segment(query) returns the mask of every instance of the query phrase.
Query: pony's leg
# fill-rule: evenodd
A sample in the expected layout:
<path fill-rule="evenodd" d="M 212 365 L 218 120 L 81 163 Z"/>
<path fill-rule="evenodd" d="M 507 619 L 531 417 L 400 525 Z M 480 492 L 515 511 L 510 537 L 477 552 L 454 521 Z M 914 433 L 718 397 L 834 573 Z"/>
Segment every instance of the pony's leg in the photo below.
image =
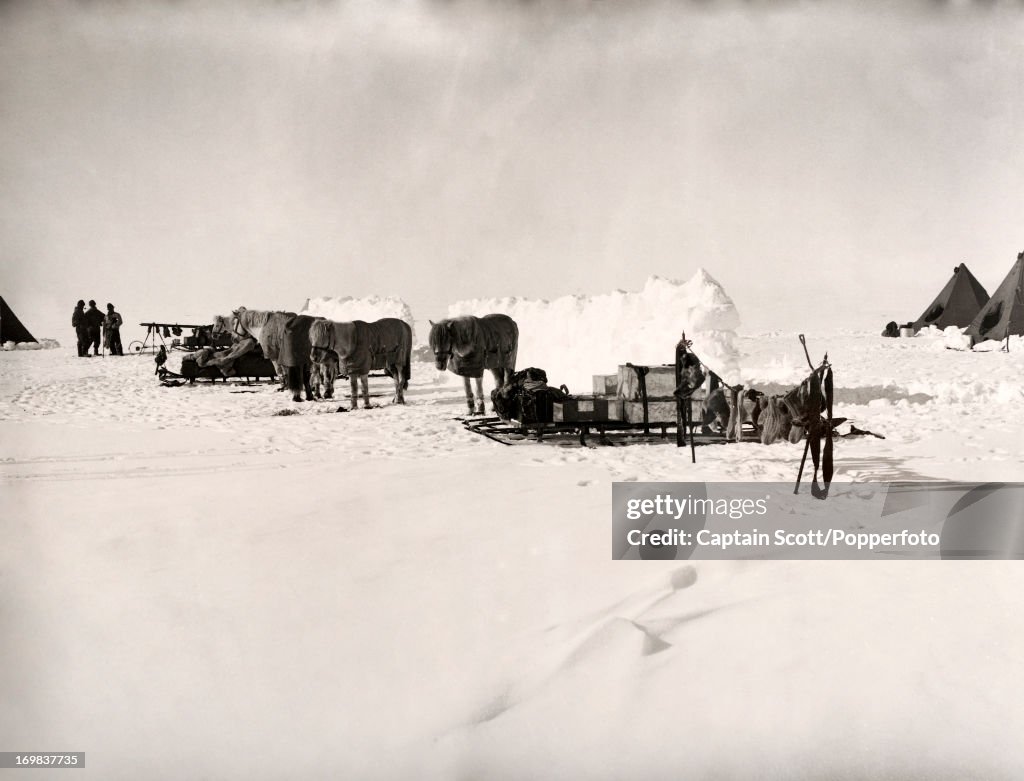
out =
<path fill-rule="evenodd" d="M 469 414 L 474 414 L 475 410 L 473 395 L 471 384 L 471 379 L 468 377 L 464 377 L 464 384 Z"/>
<path fill-rule="evenodd" d="M 483 376 L 475 378 L 476 389 L 476 393 L 478 401 L 476 413 L 478 414 L 485 414 L 485 405 L 483 393 Z"/>
<path fill-rule="evenodd" d="M 404 364 L 402 364 L 397 366 L 398 371 L 396 373 L 396 386 L 399 403 L 405 405 L 404 391 L 409 379 L 406 373 L 408 367 Z"/>
<path fill-rule="evenodd" d="M 302 369 L 302 376 L 306 400 L 310 401 L 314 400 L 314 397 L 311 385 L 311 364 L 306 364 Z"/>
<path fill-rule="evenodd" d="M 276 375 L 279 380 L 279 385 L 277 389 L 278 392 L 284 392 L 287 388 L 287 381 L 286 370 L 273 360 L 272 364 Z"/>
<path fill-rule="evenodd" d="M 393 403 L 404 404 L 404 399 L 402 389 L 403 382 L 402 371 L 402 367 L 398 365 L 390 367 L 395 386 L 395 395 L 393 399 Z"/>
<path fill-rule="evenodd" d="M 322 363 L 322 371 L 321 380 L 323 387 L 323 398 L 326 400 L 334 398 L 334 389 L 335 373 L 332 367 Z"/>
<path fill-rule="evenodd" d="M 288 387 L 292 394 L 293 402 L 303 402 L 302 396 L 304 372 L 302 367 L 298 366 L 290 366 L 286 368 L 288 380 Z"/>
<path fill-rule="evenodd" d="M 360 377 L 364 402 L 364 408 L 369 409 L 371 405 L 370 404 L 368 389 L 368 374 L 365 374 Z"/>
<path fill-rule="evenodd" d="M 351 408 L 354 412 L 358 407 L 358 378 L 355 373 L 351 373 L 349 377 L 350 381 L 351 401 Z"/>

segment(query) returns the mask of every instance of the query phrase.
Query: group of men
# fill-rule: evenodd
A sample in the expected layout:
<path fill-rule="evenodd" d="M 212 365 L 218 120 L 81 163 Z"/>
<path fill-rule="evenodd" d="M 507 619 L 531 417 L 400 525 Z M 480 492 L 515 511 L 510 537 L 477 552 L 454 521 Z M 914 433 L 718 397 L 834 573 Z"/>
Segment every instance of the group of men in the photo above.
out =
<path fill-rule="evenodd" d="M 104 347 L 113 355 L 123 355 L 123 349 L 118 331 L 123 323 L 121 315 L 115 311 L 114 307 L 111 303 L 106 304 L 107 311 L 105 315 L 97 308 L 94 300 L 89 300 L 89 308 L 86 310 L 84 300 L 79 300 L 73 313 L 72 324 L 76 331 L 79 357 L 89 357 L 92 348 L 92 355 L 99 356 L 101 337 Z"/>

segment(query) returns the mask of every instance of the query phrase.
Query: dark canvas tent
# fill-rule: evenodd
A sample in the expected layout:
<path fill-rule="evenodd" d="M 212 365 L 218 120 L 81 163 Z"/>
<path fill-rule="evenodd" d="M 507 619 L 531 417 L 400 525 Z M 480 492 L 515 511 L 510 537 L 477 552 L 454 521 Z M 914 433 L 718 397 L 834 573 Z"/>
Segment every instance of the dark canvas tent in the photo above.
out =
<path fill-rule="evenodd" d="M 912 325 L 915 332 L 929 326 L 935 326 L 941 329 L 951 326 L 964 327 L 969 325 L 989 299 L 988 293 L 963 263 L 955 268 L 952 276 L 934 300 L 923 313 Z"/>
<path fill-rule="evenodd" d="M 1007 335 L 1024 335 L 1024 252 L 1018 254 L 1016 262 L 988 302 L 969 325 L 965 333 L 971 337 L 972 344 L 987 340 L 1003 340 Z"/>
<path fill-rule="evenodd" d="M 20 321 L 8 305 L 4 299 L 0 295 L 0 344 L 8 342 L 35 342 L 37 341 L 28 330 Z"/>

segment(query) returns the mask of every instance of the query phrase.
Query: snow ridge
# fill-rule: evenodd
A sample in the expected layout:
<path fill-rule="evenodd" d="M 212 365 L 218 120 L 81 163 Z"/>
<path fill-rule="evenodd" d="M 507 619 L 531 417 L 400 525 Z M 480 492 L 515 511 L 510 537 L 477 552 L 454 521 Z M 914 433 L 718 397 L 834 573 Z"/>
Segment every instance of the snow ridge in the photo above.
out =
<path fill-rule="evenodd" d="M 324 317 L 339 322 L 349 322 L 354 320 L 373 321 L 388 317 L 400 319 L 408 323 L 414 330 L 414 344 L 418 343 L 415 321 L 410 307 L 402 298 L 372 295 L 367 297 L 309 297 L 299 313 L 303 314 Z"/>
<path fill-rule="evenodd" d="M 675 347 L 683 331 L 693 343 L 692 350 L 729 383 L 738 382 L 738 353 L 734 344 L 740 319 L 734 303 L 721 285 L 706 271 L 700 268 L 686 283 L 651 275 L 639 292 L 616 291 L 595 295 L 570 295 L 550 300 L 509 297 L 463 300 L 449 305 L 447 317 L 504 313 L 515 319 L 521 329 L 517 367 L 538 366 L 547 372 L 550 384 L 566 384 L 573 393 L 590 392 L 593 374 L 613 373 L 618 365 L 628 362 L 652 365 L 673 363 Z"/>

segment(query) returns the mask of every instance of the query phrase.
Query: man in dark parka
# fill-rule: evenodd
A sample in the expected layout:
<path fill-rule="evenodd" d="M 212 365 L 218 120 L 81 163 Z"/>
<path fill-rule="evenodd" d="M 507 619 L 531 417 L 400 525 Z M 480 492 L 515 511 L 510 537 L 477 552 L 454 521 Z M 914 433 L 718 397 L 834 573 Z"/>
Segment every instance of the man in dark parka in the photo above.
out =
<path fill-rule="evenodd" d="M 86 355 L 90 346 L 93 348 L 93 355 L 99 355 L 100 348 L 101 332 L 104 319 L 104 314 L 97 309 L 94 299 L 89 301 L 89 308 L 84 315 L 88 331 L 86 349 Z"/>
<path fill-rule="evenodd" d="M 79 357 L 88 357 L 88 328 L 84 310 L 85 304 L 84 300 L 79 300 L 74 310 L 72 318 L 72 325 L 76 331 L 78 354 Z"/>

